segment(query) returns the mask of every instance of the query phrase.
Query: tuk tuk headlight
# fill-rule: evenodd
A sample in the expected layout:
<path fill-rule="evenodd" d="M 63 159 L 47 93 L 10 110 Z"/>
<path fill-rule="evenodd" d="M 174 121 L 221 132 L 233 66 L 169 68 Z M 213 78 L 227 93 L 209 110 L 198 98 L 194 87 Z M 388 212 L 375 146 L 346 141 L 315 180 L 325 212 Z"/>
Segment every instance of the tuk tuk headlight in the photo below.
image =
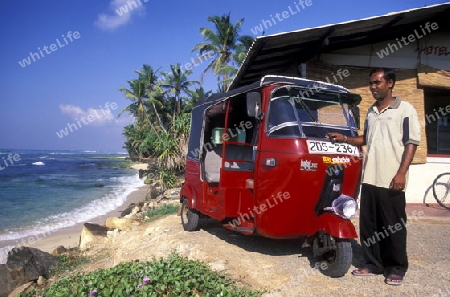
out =
<path fill-rule="evenodd" d="M 358 209 L 358 206 L 356 202 L 352 197 L 345 195 L 341 194 L 339 197 L 334 200 L 333 199 L 332 206 L 330 207 L 326 207 L 325 210 L 331 210 L 337 215 L 345 219 L 350 219 L 355 217 Z"/>

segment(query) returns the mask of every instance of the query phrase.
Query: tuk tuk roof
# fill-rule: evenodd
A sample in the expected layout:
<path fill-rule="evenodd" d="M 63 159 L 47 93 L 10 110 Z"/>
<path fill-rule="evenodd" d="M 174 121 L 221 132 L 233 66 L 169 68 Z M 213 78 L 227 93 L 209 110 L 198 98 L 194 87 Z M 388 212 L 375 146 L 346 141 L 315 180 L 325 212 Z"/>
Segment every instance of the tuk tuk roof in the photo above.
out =
<path fill-rule="evenodd" d="M 353 104 L 357 105 L 361 100 L 360 96 L 352 93 L 346 88 L 342 86 L 336 85 L 321 81 L 317 81 L 303 78 L 272 75 L 266 75 L 259 80 L 251 84 L 234 89 L 224 93 L 216 93 L 207 98 L 205 98 L 197 103 L 197 106 L 205 104 L 209 105 L 226 100 L 237 95 L 260 89 L 262 87 L 274 84 L 283 84 L 296 86 L 307 89 L 315 89 L 320 88 L 321 92 L 327 92 L 351 95 L 343 97 L 352 97 L 350 101 L 354 102 Z"/>

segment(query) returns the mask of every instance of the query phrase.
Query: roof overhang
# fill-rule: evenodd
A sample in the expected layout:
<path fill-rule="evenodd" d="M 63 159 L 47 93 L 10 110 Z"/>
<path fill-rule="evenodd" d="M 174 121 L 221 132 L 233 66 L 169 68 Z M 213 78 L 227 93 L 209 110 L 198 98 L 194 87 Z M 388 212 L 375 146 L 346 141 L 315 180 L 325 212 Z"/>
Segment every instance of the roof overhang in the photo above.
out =
<path fill-rule="evenodd" d="M 300 30 L 259 37 L 255 40 L 229 88 L 230 90 L 247 85 L 259 80 L 267 74 L 282 75 L 291 67 L 296 67 L 321 53 L 326 53 L 345 48 L 349 48 L 398 38 L 406 32 L 411 32 L 427 22 L 437 22 L 440 29 L 450 24 L 447 20 L 450 14 L 450 1 L 443 4 L 391 13 L 379 16 L 336 24 L 332 24 L 314 28 L 308 28 Z"/>

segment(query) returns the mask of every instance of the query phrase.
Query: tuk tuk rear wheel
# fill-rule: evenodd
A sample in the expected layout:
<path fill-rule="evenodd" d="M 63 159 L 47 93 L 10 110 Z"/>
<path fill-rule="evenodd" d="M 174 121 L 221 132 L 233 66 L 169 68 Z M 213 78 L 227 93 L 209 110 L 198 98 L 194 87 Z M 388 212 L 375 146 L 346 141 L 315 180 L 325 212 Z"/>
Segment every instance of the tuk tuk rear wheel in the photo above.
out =
<path fill-rule="evenodd" d="M 198 231 L 199 229 L 199 213 L 194 210 L 190 209 L 188 203 L 187 199 L 184 199 L 182 203 L 181 212 L 181 219 L 184 231 Z"/>
<path fill-rule="evenodd" d="M 316 264 L 318 268 L 324 275 L 332 277 L 340 277 L 346 274 L 350 267 L 352 262 L 352 249 L 350 241 L 336 241 L 336 248 L 332 250 L 325 253 L 321 256 L 318 264 Z"/>

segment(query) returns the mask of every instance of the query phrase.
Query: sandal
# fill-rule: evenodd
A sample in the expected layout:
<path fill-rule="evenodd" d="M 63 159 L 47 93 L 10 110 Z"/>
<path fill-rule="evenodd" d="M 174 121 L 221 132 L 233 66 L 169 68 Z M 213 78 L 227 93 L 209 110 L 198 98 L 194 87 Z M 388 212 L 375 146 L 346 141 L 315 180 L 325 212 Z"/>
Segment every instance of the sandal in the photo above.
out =
<path fill-rule="evenodd" d="M 403 280 L 403 276 L 395 274 L 389 274 L 387 278 L 385 279 L 385 283 L 391 285 L 397 286 L 401 285 Z"/>
<path fill-rule="evenodd" d="M 376 274 L 372 272 L 369 268 L 356 268 L 358 269 L 354 269 L 351 273 L 355 276 L 375 276 Z"/>

